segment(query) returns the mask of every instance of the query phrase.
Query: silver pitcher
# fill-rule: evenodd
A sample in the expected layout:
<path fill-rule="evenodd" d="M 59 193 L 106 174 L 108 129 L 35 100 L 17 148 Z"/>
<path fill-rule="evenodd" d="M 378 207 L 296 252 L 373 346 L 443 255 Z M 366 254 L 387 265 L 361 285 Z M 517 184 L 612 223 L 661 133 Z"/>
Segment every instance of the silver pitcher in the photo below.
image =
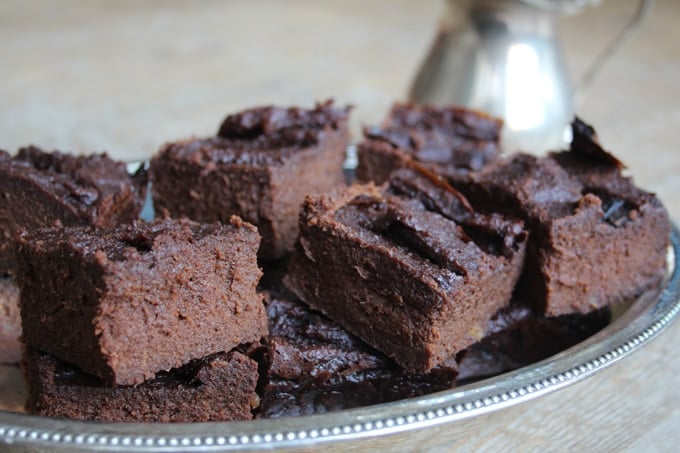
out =
<path fill-rule="evenodd" d="M 505 149 L 538 152 L 559 147 L 569 138 L 567 126 L 574 114 L 574 88 L 567 78 L 561 52 L 558 28 L 560 16 L 565 13 L 574 13 L 595 0 L 447 0 L 447 11 L 438 34 L 411 88 L 410 97 L 414 102 L 432 104 L 454 104 L 480 109 L 505 119 L 504 139 Z M 589 83 L 602 65 L 621 45 L 648 13 L 653 0 L 641 0 L 635 15 L 623 30 L 595 60 L 576 86 L 578 91 Z"/>

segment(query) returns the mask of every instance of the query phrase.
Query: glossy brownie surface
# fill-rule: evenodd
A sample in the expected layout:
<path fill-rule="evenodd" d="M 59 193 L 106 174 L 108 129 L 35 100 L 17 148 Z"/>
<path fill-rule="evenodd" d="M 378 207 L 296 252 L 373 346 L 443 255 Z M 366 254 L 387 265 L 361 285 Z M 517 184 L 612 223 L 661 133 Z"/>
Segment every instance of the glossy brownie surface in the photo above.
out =
<path fill-rule="evenodd" d="M 471 171 L 479 170 L 498 156 L 501 150 L 499 143 L 502 121 L 480 112 L 458 107 L 436 107 L 397 103 L 392 108 L 385 123 L 379 127 L 369 127 L 364 130 L 365 139 L 359 146 L 357 176 L 360 181 L 373 181 L 379 184 L 387 180 L 391 172 L 404 166 L 405 161 L 412 159 L 421 163 L 434 171 L 451 175 L 464 175 Z"/>
<path fill-rule="evenodd" d="M 338 325 L 294 298 L 273 294 L 268 298 L 267 309 L 270 325 L 270 331 L 265 358 L 264 384 L 258 418 L 269 418 L 296 415 L 308 415 L 381 403 L 422 395 L 449 388 L 454 384 L 458 365 L 452 360 L 426 374 L 412 374 L 406 372 L 385 356 L 371 348 Z"/>
<path fill-rule="evenodd" d="M 369 346 L 334 322 L 289 295 L 273 293 L 266 298 L 270 332 L 264 356 L 260 391 L 261 403 L 256 413 L 258 418 L 272 418 L 316 414 L 386 402 L 423 395 L 452 388 L 459 385 L 513 370 L 546 358 L 578 343 L 608 325 L 610 318 L 608 308 L 585 315 L 571 315 L 552 317 L 537 315 L 526 305 L 516 300 L 493 315 L 486 325 L 483 338 L 430 372 L 423 374 L 408 373 L 387 357 Z"/>
<path fill-rule="evenodd" d="M 526 304 L 515 299 L 508 306 L 501 309 L 489 320 L 484 338 L 471 346 L 457 356 L 459 371 L 457 383 L 462 384 L 493 376 L 535 363 L 567 349 L 595 334 L 608 325 L 611 318 L 609 307 L 583 314 L 574 314 L 547 317 L 536 313 Z"/>
<path fill-rule="evenodd" d="M 147 179 L 145 171 L 141 169 L 134 175 L 129 175 L 123 162 L 114 161 L 105 154 L 81 156 L 44 151 L 36 147 L 27 147 L 19 150 L 15 157 L 0 150 L 0 191 L 3 201 L 0 205 L 0 273 L 13 272 L 13 243 L 15 235 L 21 230 L 64 225 L 88 225 L 99 228 L 112 227 L 118 224 L 131 222 L 138 217 L 144 201 Z"/>
<path fill-rule="evenodd" d="M 321 104 L 312 109 L 305 109 L 296 107 L 284 108 L 271 106 L 252 109 L 227 116 L 221 125 L 216 136 L 204 139 L 192 139 L 181 142 L 168 144 L 163 151 L 171 158 L 185 160 L 206 165 L 211 162 L 215 164 L 259 165 L 283 165 L 291 155 L 305 148 L 321 144 L 328 133 L 342 129 L 347 121 L 347 110 L 334 107 L 330 104 Z"/>

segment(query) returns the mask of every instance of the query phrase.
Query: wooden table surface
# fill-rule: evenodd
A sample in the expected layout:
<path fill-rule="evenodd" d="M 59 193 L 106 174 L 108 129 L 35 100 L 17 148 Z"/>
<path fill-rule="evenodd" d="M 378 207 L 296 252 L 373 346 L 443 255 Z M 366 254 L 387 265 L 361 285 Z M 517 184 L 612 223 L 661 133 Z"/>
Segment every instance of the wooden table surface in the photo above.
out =
<path fill-rule="evenodd" d="M 252 1 L 170 1 L 142 3 L 130 0 L 92 2 L 83 0 L 29 2 L 4 0 L 0 7 L 0 147 L 11 151 L 30 143 L 48 148 L 84 152 L 105 150 L 119 159 L 150 157 L 164 141 L 213 133 L 226 113 L 263 103 L 308 104 L 330 97 L 356 105 L 352 129 L 380 121 L 392 100 L 402 99 L 434 33 L 444 3 L 436 0 Z M 432 433 L 414 443 L 392 445 L 396 451 L 414 446 L 441 450 L 664 451 L 677 451 L 680 435 L 680 323 L 675 323 L 658 339 L 595 377 L 534 401 L 442 429 L 441 437 L 456 440 L 440 446 Z M 680 143 L 680 1 L 660 0 L 643 28 L 605 68 L 593 84 L 577 112 L 596 127 L 604 144 L 625 162 L 640 185 L 660 195 L 674 219 L 680 219 Z M 564 48 L 569 70 L 574 79 L 634 11 L 636 1 L 609 1 L 563 21 Z"/>

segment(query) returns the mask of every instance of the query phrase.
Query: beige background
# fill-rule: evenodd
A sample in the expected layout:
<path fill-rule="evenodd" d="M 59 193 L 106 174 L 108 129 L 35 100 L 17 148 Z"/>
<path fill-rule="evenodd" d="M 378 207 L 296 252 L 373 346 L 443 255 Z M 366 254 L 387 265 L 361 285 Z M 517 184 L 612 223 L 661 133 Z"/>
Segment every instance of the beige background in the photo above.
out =
<path fill-rule="evenodd" d="M 307 104 L 329 97 L 357 105 L 352 126 L 380 121 L 391 101 L 402 98 L 436 28 L 444 2 L 399 0 L 139 2 L 129 1 L 39 1 L 3 0 L 0 4 L 0 147 L 12 151 L 25 144 L 82 152 L 105 150 L 122 159 L 148 158 L 163 141 L 213 133 L 226 113 L 260 103 Z M 659 339 L 597 377 L 534 402 L 447 429 L 441 436 L 457 440 L 447 445 L 469 450 L 528 449 L 572 450 L 583 447 L 601 450 L 672 451 L 680 441 L 680 326 L 676 325 Z M 680 161 L 680 1 L 661 0 L 643 28 L 598 76 L 578 114 L 595 125 L 604 144 L 622 158 L 641 185 L 659 194 L 675 219 L 679 219 Z M 563 22 L 564 48 L 570 72 L 575 79 L 633 12 L 636 1 L 609 0 Z M 427 435 L 421 446 L 433 446 L 438 438 Z"/>

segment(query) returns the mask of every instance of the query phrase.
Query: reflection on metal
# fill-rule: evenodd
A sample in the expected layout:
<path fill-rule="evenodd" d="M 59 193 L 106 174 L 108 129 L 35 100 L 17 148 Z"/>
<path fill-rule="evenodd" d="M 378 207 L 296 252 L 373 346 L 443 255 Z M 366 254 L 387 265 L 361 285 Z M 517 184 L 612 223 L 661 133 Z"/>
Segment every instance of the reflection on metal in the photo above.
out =
<path fill-rule="evenodd" d="M 538 127 L 544 123 L 546 113 L 543 98 L 554 98 L 554 88 L 550 80 L 543 80 L 540 76 L 539 58 L 536 50 L 526 43 L 517 43 L 509 47 L 507 57 L 507 71 L 505 81 L 506 102 L 504 115 L 506 126 L 512 130 L 528 130 Z"/>
<path fill-rule="evenodd" d="M 502 118 L 506 121 L 503 137 L 507 151 L 523 150 L 537 152 L 562 146 L 564 142 L 564 132 L 574 113 L 572 86 L 567 79 L 559 42 L 558 25 L 560 13 L 577 11 L 591 0 L 447 0 L 448 8 L 438 35 L 416 77 L 409 95 L 412 101 L 430 104 L 454 104 L 480 109 Z M 595 74 L 645 17 L 653 0 L 642 0 L 637 13 L 624 30 L 598 57 L 579 83 L 579 90 L 590 82 Z"/>

